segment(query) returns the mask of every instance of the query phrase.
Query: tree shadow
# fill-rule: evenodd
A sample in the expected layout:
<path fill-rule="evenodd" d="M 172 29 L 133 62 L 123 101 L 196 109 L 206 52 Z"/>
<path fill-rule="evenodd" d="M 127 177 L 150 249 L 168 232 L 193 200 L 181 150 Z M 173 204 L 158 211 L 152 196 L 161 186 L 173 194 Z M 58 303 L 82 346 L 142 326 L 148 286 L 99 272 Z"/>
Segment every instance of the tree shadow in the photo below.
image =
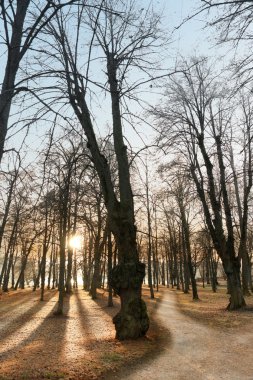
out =
<path fill-rule="evenodd" d="M 31 294 L 34 294 L 29 291 L 21 292 L 11 291 L 3 294 L 5 295 L 1 297 L 3 298 L 0 298 L 1 310 L 1 317 L 6 314 L 9 317 L 10 308 L 17 307 L 21 304 L 27 303 L 31 302 Z M 20 297 L 21 295 L 22 293 L 22 298 Z"/>
<path fill-rule="evenodd" d="M 143 295 L 144 301 L 149 301 L 149 305 L 150 327 L 147 336 L 143 337 L 136 340 L 127 340 L 119 343 L 126 346 L 127 349 L 131 351 L 132 348 L 144 345 L 144 346 L 148 346 L 148 350 L 144 351 L 143 356 L 134 357 L 128 362 L 122 364 L 122 365 L 116 372 L 112 373 L 109 370 L 105 375 L 106 380 L 118 379 L 125 378 L 126 375 L 131 376 L 132 373 L 136 373 L 140 368 L 140 370 L 147 365 L 151 365 L 153 361 L 161 355 L 167 350 L 172 347 L 173 341 L 171 332 L 165 327 L 161 323 L 159 318 L 157 318 L 157 313 L 161 304 L 164 302 L 163 298 L 163 291 L 162 294 L 162 299 L 157 299 L 151 300 L 148 294 Z"/>
<path fill-rule="evenodd" d="M 108 344 L 108 349 L 107 353 L 113 355 L 115 348 L 115 346 L 124 352 L 139 351 L 144 353 L 136 356 L 139 357 L 134 357 L 122 358 L 122 362 L 119 363 L 117 371 L 112 374 L 109 369 L 103 373 L 104 378 L 107 380 L 124 377 L 127 365 L 130 372 L 135 371 L 139 364 L 142 366 L 153 361 L 158 356 L 171 345 L 172 341 L 170 332 L 166 329 L 160 326 L 159 321 L 155 320 L 156 311 L 160 304 L 155 301 L 150 300 L 148 304 L 151 304 L 150 312 L 151 316 L 151 323 L 150 330 L 146 336 L 134 341 L 132 340 L 118 341 L 113 337 Z M 114 307 L 107 307 L 107 291 L 99 291 L 97 298 L 93 300 L 89 297 L 89 302 L 96 306 L 100 310 L 100 314 L 104 314 L 107 315 L 107 321 L 112 327 L 112 317 L 117 313 L 120 308 L 120 299 L 116 298 L 114 301 Z M 86 309 L 85 305 L 82 301 L 82 296 L 78 295 L 79 313 L 80 313 L 85 333 L 91 335 L 92 339 L 91 344 L 91 349 L 95 345 L 98 351 L 106 348 L 105 340 L 101 339 L 101 343 L 97 340 L 94 345 L 94 338 L 93 327 L 88 321 L 90 309 Z M 88 296 L 87 292 L 83 296 L 83 301 L 85 301 Z M 146 301 L 149 297 L 145 295 L 144 297 Z"/>
<path fill-rule="evenodd" d="M 103 313 L 107 313 L 110 317 L 111 315 L 106 309 L 102 299 L 100 303 L 99 300 L 92 300 L 88 293 L 83 291 L 83 296 L 80 291 L 76 293 L 78 311 L 80 316 L 80 320 L 85 333 L 91 337 L 91 340 L 95 339 L 99 340 L 100 338 L 96 332 L 96 329 L 103 331 L 103 327 L 106 328 L 106 325 L 109 326 L 108 330 L 112 329 L 110 325 L 112 323 L 109 317 L 103 318 Z M 86 307 L 84 302 L 81 301 L 85 301 L 90 307 Z M 115 307 L 114 310 L 115 313 Z"/>
<path fill-rule="evenodd" d="M 34 303 L 34 305 L 28 308 L 29 304 L 28 302 L 21 302 L 21 305 L 19 303 L 19 309 L 16 302 L 13 306 L 11 303 L 8 312 L 10 316 L 8 316 L 8 320 L 4 320 L 1 314 L 0 322 L 1 326 L 0 337 L 1 342 L 9 336 L 13 334 L 25 323 L 31 320 L 35 314 L 36 314 L 44 307 L 45 303 L 40 301 L 39 299 L 34 299 L 29 301 Z M 48 302 L 56 295 L 56 291 L 51 292 L 47 292 L 46 296 L 45 301 Z M 19 310 L 20 306 L 21 306 L 21 310 Z M 2 324 L 1 322 L 2 319 Z"/>
<path fill-rule="evenodd" d="M 113 297 L 113 306 L 108 306 L 108 292 L 106 291 L 107 290 L 99 289 L 97 293 L 97 298 L 92 300 L 92 301 L 98 305 L 101 309 L 105 313 L 112 318 L 119 312 L 120 308 L 120 298 L 118 297 Z"/>
<path fill-rule="evenodd" d="M 29 315 L 29 309 L 26 313 L 27 319 L 25 324 L 27 333 L 25 337 L 19 334 L 18 325 L 15 329 L 16 333 L 16 343 L 14 348 L 10 348 L 0 355 L 1 363 L 1 374 L 10 376 L 13 379 L 42 379 L 46 378 L 55 379 L 59 378 L 59 373 L 61 373 L 61 369 L 64 362 L 61 357 L 61 353 L 64 347 L 65 334 L 68 317 L 70 297 L 66 296 L 64 300 L 64 316 L 54 316 L 53 313 L 57 306 L 56 302 L 54 306 L 49 306 L 47 302 L 36 305 L 39 310 L 44 309 L 44 314 L 34 318 Z M 22 320 L 19 325 L 19 328 L 22 329 Z M 29 334 L 29 329 L 34 330 Z M 37 326 L 34 329 L 34 324 Z"/>

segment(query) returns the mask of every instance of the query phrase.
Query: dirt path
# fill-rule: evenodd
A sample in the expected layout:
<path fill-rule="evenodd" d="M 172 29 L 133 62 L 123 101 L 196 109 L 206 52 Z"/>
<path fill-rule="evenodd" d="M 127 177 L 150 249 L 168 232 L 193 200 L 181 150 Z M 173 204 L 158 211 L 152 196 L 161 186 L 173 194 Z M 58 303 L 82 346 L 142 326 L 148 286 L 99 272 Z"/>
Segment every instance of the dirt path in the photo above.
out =
<path fill-rule="evenodd" d="M 151 379 L 154 380 L 245 380 L 253 380 L 253 322 L 244 329 L 231 330 L 233 329 L 218 330 L 201 325 L 194 320 L 181 313 L 177 306 L 176 300 L 176 296 L 173 292 L 165 290 L 163 299 L 158 310 L 157 315 L 164 327 L 168 329 L 171 333 L 166 346 L 156 358 L 145 363 L 141 363 L 136 367 L 125 369 L 120 373 L 116 374 L 110 379 L 131 380 Z"/>

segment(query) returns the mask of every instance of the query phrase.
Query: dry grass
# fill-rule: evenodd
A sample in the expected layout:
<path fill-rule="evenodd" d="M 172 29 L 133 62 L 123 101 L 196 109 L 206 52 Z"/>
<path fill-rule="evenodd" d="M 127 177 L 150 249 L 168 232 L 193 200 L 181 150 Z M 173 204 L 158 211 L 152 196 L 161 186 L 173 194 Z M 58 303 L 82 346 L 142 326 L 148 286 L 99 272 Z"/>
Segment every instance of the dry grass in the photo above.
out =
<path fill-rule="evenodd" d="M 243 310 L 235 311 L 227 311 L 226 307 L 228 303 L 229 296 L 226 292 L 226 285 L 219 286 L 216 293 L 213 293 L 209 285 L 204 288 L 199 284 L 198 288 L 198 292 L 200 300 L 194 302 L 192 299 L 191 293 L 185 294 L 180 291 L 175 291 L 177 295 L 178 305 L 181 311 L 188 316 L 214 328 L 238 328 L 245 327 L 247 324 L 252 323 L 253 311 L 253 296 L 246 297 L 247 306 Z"/>

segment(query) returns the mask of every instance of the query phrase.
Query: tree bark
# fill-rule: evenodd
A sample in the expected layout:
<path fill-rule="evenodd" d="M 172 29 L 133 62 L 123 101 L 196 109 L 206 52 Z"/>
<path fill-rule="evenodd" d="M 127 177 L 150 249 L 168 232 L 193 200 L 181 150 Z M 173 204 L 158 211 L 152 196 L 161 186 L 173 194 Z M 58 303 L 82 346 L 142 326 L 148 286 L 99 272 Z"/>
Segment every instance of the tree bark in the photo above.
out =
<path fill-rule="evenodd" d="M 113 257 L 112 244 L 111 231 L 108 230 L 107 243 L 108 241 L 108 269 L 107 273 L 108 289 L 108 307 L 112 307 L 113 305 L 113 290 L 111 285 L 109 281 L 109 277 L 112 270 L 112 255 Z"/>
<path fill-rule="evenodd" d="M 23 27 L 26 15 L 30 0 L 18 0 L 17 5 L 16 12 L 14 16 L 14 21 L 12 24 L 12 36 L 9 42 L 8 51 L 7 62 L 0 97 L 0 163 L 4 152 L 4 145 L 7 132 L 8 122 L 9 118 L 12 99 L 14 95 L 14 87 L 16 75 L 18 70 L 20 61 L 22 57 L 21 52 L 21 44 L 23 33 Z"/>

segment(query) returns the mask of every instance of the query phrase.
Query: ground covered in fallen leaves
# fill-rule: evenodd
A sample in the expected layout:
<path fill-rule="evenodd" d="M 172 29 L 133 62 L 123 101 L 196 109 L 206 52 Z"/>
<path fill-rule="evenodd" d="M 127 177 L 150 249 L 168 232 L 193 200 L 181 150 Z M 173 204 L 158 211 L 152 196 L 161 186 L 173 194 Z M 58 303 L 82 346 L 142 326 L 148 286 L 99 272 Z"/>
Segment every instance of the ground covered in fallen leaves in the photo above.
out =
<path fill-rule="evenodd" d="M 180 350 L 186 351 L 182 356 L 189 356 L 189 364 L 192 360 L 192 350 L 186 347 L 200 347 L 199 359 L 207 343 L 206 336 L 210 337 L 208 347 L 214 347 L 212 351 L 217 352 L 216 345 L 223 344 L 230 335 L 232 340 L 228 340 L 229 348 L 234 341 L 233 353 L 243 345 L 243 351 L 246 355 L 250 349 L 247 345 L 252 334 L 253 308 L 253 296 L 246 298 L 247 307 L 240 311 L 227 312 L 228 297 L 225 285 L 218 287 L 217 293 L 213 293 L 208 285 L 204 289 L 198 284 L 199 301 L 192 301 L 191 293 L 185 294 L 180 290 L 161 288 L 161 292 L 155 293 L 156 299 L 150 301 L 148 288 L 144 286 L 143 293 L 151 318 L 151 326 L 147 336 L 136 341 L 128 341 L 120 342 L 115 339 L 115 332 L 112 318 L 119 309 L 119 298 L 114 298 L 114 308 L 107 307 L 107 291 L 100 291 L 96 301 L 92 300 L 88 294 L 81 289 L 75 290 L 71 296 L 65 296 L 64 316 L 55 316 L 54 312 L 57 306 L 58 294 L 56 290 L 48 290 L 45 294 L 45 301 L 40 301 L 40 289 L 33 293 L 31 289 L 13 291 L 0 295 L 0 380 L 76 380 L 124 378 L 123 374 L 131 372 L 129 379 L 148 379 L 147 370 L 151 375 L 151 367 L 157 378 L 165 379 L 164 373 L 174 375 L 178 372 L 181 380 Z M 162 298 L 162 294 L 176 296 L 175 302 Z M 226 346 L 222 346 L 226 359 L 232 354 Z M 211 365 L 207 372 L 215 371 Z M 240 377 L 244 379 L 253 379 L 253 377 Z M 165 367 L 162 374 L 160 366 Z M 236 370 L 231 367 L 236 377 Z M 235 362 L 231 356 L 231 363 Z M 135 375 L 134 368 L 138 369 Z M 202 367 L 198 370 L 202 373 Z"/>
<path fill-rule="evenodd" d="M 225 283 L 222 283 L 217 289 L 216 293 L 212 292 L 211 287 L 207 284 L 204 289 L 199 283 L 198 286 L 198 290 L 199 300 L 192 300 L 191 291 L 188 295 L 179 290 L 173 290 L 176 292 L 178 304 L 181 312 L 198 321 L 216 329 L 232 328 L 235 329 L 245 328 L 248 324 L 252 324 L 253 318 L 253 296 L 245 297 L 246 307 L 241 310 L 233 311 L 227 311 L 226 308 L 229 302 L 229 297 Z"/>
<path fill-rule="evenodd" d="M 67 380 L 106 379 L 107 375 L 130 362 L 132 363 L 150 355 L 155 352 L 163 336 L 162 331 L 154 321 L 154 316 L 160 293 L 156 293 L 156 300 L 150 300 L 147 287 L 143 292 L 151 317 L 151 326 L 147 336 L 136 341 L 128 341 L 120 342 L 115 339 L 115 332 L 111 317 L 116 314 L 119 308 L 119 298 L 114 300 L 115 306 L 111 308 L 107 307 L 107 292 L 100 291 L 97 301 L 92 300 L 88 294 L 80 289 L 74 291 L 72 295 L 65 297 L 64 316 L 54 316 L 58 297 L 57 290 L 48 290 L 45 294 L 45 301 L 40 302 L 40 290 L 34 292 L 30 289 L 14 291 L 0 295 L 0 380 L 62 379 Z"/>

